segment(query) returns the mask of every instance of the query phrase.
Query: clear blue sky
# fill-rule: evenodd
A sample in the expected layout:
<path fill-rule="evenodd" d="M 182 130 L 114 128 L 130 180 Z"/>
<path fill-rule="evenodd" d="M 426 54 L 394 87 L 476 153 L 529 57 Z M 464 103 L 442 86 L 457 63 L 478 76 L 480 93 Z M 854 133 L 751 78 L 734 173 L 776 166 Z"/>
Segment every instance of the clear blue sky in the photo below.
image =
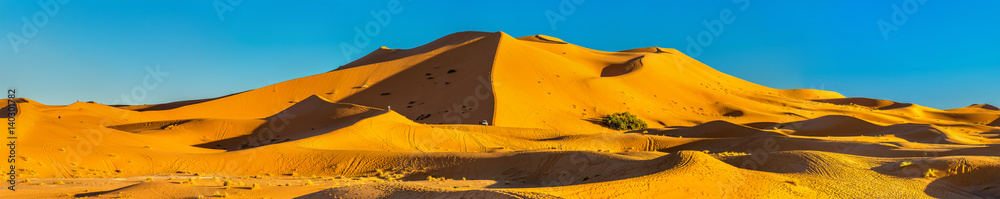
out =
<path fill-rule="evenodd" d="M 68 104 L 78 100 L 111 103 L 141 86 L 148 66 L 160 65 L 160 70 L 170 74 L 152 89 L 144 89 L 147 98 L 132 103 L 147 104 L 215 97 L 328 71 L 348 62 L 341 47 L 341 43 L 354 44 L 355 29 L 374 21 L 380 29 L 367 46 L 357 46 L 364 55 L 380 46 L 411 48 L 458 31 L 503 31 L 514 36 L 542 34 L 558 37 L 575 44 L 599 50 L 613 51 L 652 46 L 676 48 L 723 72 L 774 88 L 813 88 L 837 91 L 847 96 L 868 97 L 915 103 L 942 109 L 963 107 L 975 103 L 1000 103 L 1000 1 L 980 0 L 952 1 L 926 0 L 836 0 L 814 1 L 789 0 L 711 1 L 658 1 L 632 2 L 587 0 L 578 5 L 571 1 L 421 1 L 402 0 L 383 28 L 369 12 L 389 9 L 386 1 L 301 1 L 221 0 L 147 1 L 9 0 L 0 4 L 0 82 L 0 86 L 18 88 L 18 95 L 49 104 Z M 720 13 L 729 13 L 730 22 L 715 34 L 701 39 L 712 41 L 695 54 L 686 38 L 698 39 L 699 33 L 712 31 L 702 23 L 720 19 Z M 881 19 L 896 29 L 884 35 L 878 23 Z M 59 5 L 46 8 L 38 3 L 50 1 Z M 565 17 L 553 26 L 548 17 Z"/>

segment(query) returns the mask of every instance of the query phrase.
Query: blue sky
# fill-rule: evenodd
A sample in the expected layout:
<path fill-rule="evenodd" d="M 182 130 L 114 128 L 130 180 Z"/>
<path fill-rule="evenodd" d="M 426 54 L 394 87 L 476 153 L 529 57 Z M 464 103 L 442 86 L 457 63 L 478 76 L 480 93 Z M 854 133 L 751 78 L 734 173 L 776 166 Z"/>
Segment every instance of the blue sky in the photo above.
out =
<path fill-rule="evenodd" d="M 653 46 L 676 48 L 721 71 L 763 85 L 778 88 L 812 88 L 836 91 L 848 96 L 879 98 L 912 103 L 943 109 L 963 107 L 975 103 L 1000 103 L 1000 11 L 1000 1 L 978 0 L 956 1 L 920 0 L 847 0 L 805 1 L 796 0 L 654 1 L 516 1 L 400 1 L 393 7 L 389 1 L 281 1 L 237 0 L 133 1 L 19 0 L 0 2 L 0 80 L 0 86 L 18 89 L 18 95 L 49 104 L 68 104 L 78 100 L 113 103 L 123 95 L 145 94 L 144 98 L 131 98 L 133 104 L 150 104 L 221 96 L 331 70 L 348 62 L 340 44 L 352 45 L 361 50 L 352 60 L 379 47 L 412 48 L 457 31 L 503 31 L 514 36 L 546 34 L 592 49 L 611 51 Z M 361 29 L 372 21 L 379 27 L 368 45 L 353 45 L 356 26 Z M 726 19 L 717 35 L 704 22 Z M 391 19 L 380 25 L 370 12 L 390 13 Z M 160 66 L 160 76 L 148 79 L 147 67 Z M 687 38 L 697 41 L 702 34 L 697 54 Z M 884 35 L 882 29 L 895 28 Z"/>

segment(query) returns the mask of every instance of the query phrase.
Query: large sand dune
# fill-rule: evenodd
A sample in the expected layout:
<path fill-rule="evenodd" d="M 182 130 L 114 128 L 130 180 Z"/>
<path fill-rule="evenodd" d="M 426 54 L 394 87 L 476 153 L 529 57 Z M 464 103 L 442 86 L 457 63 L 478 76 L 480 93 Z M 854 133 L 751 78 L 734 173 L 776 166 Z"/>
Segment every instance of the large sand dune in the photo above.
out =
<path fill-rule="evenodd" d="M 299 198 L 615 198 L 687 197 L 706 198 L 1000 198 L 1000 109 L 986 104 L 946 110 L 886 100 L 846 97 L 834 92 L 808 89 L 783 90 L 765 87 L 719 72 L 674 49 L 654 47 L 612 52 L 587 49 L 550 36 L 539 35 L 516 38 L 501 32 L 459 32 L 411 49 L 392 49 L 384 47 L 335 70 L 222 97 L 153 105 L 108 105 L 80 102 L 62 107 L 18 98 L 17 192 L 3 191 L 3 197 L 35 198 L 76 197 L 113 197 L 160 198 L 205 196 Z M 620 132 L 604 125 L 599 118 L 626 110 L 649 124 L 647 129 Z"/>

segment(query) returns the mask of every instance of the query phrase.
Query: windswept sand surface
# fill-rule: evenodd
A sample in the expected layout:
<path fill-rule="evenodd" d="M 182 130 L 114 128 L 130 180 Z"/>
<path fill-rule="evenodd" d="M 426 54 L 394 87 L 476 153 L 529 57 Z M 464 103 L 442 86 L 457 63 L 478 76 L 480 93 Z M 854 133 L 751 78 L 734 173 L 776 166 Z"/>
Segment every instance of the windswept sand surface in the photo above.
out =
<path fill-rule="evenodd" d="M 458 32 L 412 49 L 383 48 L 335 70 L 218 98 L 141 106 L 117 106 L 80 102 L 64 106 L 46 105 L 27 99 L 18 99 L 17 192 L 3 190 L 2 198 L 126 197 L 137 198 L 231 197 L 239 198 L 656 198 L 1000 198 L 1000 110 L 988 103 L 947 110 L 877 99 L 847 98 L 835 92 L 806 89 L 778 90 L 755 84 L 714 70 L 674 49 L 654 47 L 612 52 L 592 50 L 544 35 L 515 38 L 504 33 Z M 624 132 L 610 129 L 599 122 L 602 116 L 627 110 L 649 124 L 649 129 Z"/>

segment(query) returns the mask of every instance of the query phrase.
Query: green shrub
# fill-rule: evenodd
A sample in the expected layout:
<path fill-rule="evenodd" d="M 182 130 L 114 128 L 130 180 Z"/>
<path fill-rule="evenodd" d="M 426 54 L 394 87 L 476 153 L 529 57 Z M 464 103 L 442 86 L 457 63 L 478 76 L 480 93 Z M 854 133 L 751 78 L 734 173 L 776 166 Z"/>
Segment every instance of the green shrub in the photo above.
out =
<path fill-rule="evenodd" d="M 620 113 L 615 113 L 604 117 L 603 122 L 608 126 L 614 129 L 621 130 L 636 130 L 648 128 L 645 122 L 628 112 L 622 112 Z"/>

